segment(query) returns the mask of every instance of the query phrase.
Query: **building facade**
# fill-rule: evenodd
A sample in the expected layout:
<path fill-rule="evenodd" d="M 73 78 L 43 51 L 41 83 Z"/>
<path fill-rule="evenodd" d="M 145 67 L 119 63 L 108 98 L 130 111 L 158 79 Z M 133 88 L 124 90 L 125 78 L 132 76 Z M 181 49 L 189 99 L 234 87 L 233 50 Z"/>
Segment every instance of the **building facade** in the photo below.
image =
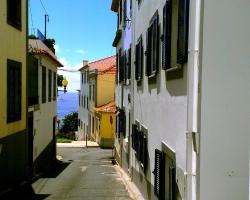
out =
<path fill-rule="evenodd" d="M 85 140 L 87 135 L 87 139 L 93 140 L 101 144 L 100 125 L 100 119 L 96 113 L 95 108 L 102 106 L 114 100 L 115 77 L 116 67 L 116 63 L 115 65 L 116 60 L 115 56 L 111 56 L 103 59 L 88 63 L 87 61 L 83 61 L 83 67 L 79 70 L 81 73 L 81 88 L 79 92 L 79 125 L 77 134 L 76 138 L 80 139 Z"/>
<path fill-rule="evenodd" d="M 0 52 L 0 87 L 2 94 L 0 97 L 0 174 L 0 194 L 6 187 L 10 187 L 16 184 L 28 176 L 31 168 L 32 168 L 32 162 L 26 154 L 30 150 L 28 144 L 28 138 L 26 133 L 27 125 L 27 110 L 26 89 L 27 41 L 27 1 L 9 1 L 0 1 L 0 15 L 2 16 L 0 20 L 0 41 L 1 45 Z"/>
<path fill-rule="evenodd" d="M 129 158 L 130 150 L 129 141 L 131 133 L 131 128 L 130 124 L 131 118 L 132 113 L 131 112 L 133 102 L 131 100 L 131 56 L 132 34 L 132 1 L 124 0 L 126 1 L 112 1 L 111 10 L 117 14 L 117 31 L 113 42 L 113 46 L 116 47 L 117 65 L 116 81 L 116 85 L 115 102 L 117 107 L 116 128 L 115 148 L 114 149 L 115 157 L 118 163 L 123 167 L 125 171 L 129 171 L 130 156 Z"/>
<path fill-rule="evenodd" d="M 250 29 L 243 26 L 249 16 L 246 8 L 250 6 L 245 0 L 239 3 L 236 10 L 234 1 L 227 1 L 227 7 L 222 17 L 221 11 L 225 5 L 215 1 L 163 0 L 156 1 L 146 0 L 134 1 L 112 0 L 111 10 L 118 13 L 118 29 L 113 45 L 117 47 L 118 58 L 121 51 L 123 57 L 126 53 L 126 28 L 120 28 L 119 24 L 126 24 L 129 19 L 120 17 L 129 10 L 131 14 L 131 71 L 131 81 L 128 88 L 123 78 L 127 68 L 124 59 L 118 59 L 118 80 L 116 90 L 116 102 L 118 109 L 117 127 L 116 129 L 117 141 L 115 145 L 117 161 L 128 173 L 142 193 L 145 199 L 238 199 L 249 199 L 249 137 L 247 133 L 250 124 L 245 121 L 249 118 L 249 107 L 245 100 L 249 98 L 249 93 L 246 87 L 247 77 L 243 74 L 249 74 L 247 54 L 250 47 L 244 44 Z M 128 143 L 128 155 L 123 157 L 121 152 L 127 148 L 122 141 L 126 141 L 126 136 Z M 122 103 L 130 99 L 130 104 Z M 123 139 L 118 138 L 124 133 Z M 130 95 L 126 97 L 126 90 Z M 125 110 L 128 106 L 129 113 Z"/>
<path fill-rule="evenodd" d="M 55 55 L 41 40 L 35 39 L 29 39 L 29 47 L 28 84 L 28 134 L 31 138 L 33 135 L 33 150 L 34 172 L 36 173 L 45 169 L 49 167 L 56 158 L 56 138 L 57 100 L 57 67 L 64 67 L 57 59 Z"/>

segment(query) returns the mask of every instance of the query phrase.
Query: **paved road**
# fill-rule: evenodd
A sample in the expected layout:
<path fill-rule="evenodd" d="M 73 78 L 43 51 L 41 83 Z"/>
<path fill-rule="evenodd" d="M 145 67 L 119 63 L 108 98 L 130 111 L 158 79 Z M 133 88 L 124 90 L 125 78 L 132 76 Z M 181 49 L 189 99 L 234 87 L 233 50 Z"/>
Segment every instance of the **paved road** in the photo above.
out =
<path fill-rule="evenodd" d="M 129 200 L 131 199 L 122 180 L 112 164 L 111 150 L 104 150 L 97 148 L 91 148 L 87 149 L 79 148 L 58 148 L 58 153 L 62 158 L 62 162 L 56 170 L 39 179 L 31 185 L 31 187 L 26 189 L 30 193 L 25 192 L 26 195 L 17 199 L 31 199 L 40 200 L 44 199 L 49 200 Z"/>

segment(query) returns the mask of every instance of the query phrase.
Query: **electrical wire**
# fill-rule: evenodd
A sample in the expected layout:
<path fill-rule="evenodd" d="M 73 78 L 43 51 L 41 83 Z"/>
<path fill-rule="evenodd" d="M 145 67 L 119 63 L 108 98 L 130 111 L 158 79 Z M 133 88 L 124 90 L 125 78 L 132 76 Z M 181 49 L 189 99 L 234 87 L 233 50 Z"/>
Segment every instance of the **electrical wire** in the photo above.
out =
<path fill-rule="evenodd" d="M 44 10 L 46 15 L 48 15 L 48 14 L 43 2 L 41 1 L 43 0 L 40 0 L 41 6 L 42 6 Z"/>

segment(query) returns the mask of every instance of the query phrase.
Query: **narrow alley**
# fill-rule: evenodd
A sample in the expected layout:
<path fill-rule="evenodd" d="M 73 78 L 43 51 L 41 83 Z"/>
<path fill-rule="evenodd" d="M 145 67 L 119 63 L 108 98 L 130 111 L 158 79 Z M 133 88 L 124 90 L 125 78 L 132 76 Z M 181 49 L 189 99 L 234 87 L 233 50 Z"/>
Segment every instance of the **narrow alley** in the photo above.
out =
<path fill-rule="evenodd" d="M 112 163 L 112 150 L 105 150 L 97 148 L 71 148 L 59 147 L 57 154 L 61 156 L 62 160 L 54 170 L 40 178 L 30 185 L 23 186 L 19 191 L 12 193 L 12 196 L 6 196 L 6 199 L 43 200 L 41 199 L 52 200 L 92 200 L 111 200 L 125 200 L 132 199 L 127 191 L 122 179 Z"/>

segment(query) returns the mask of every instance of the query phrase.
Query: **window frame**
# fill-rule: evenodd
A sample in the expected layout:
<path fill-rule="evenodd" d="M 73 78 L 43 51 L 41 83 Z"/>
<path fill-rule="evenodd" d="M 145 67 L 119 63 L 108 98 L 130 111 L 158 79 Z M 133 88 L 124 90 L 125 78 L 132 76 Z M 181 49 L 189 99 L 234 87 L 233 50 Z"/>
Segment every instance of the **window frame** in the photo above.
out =
<path fill-rule="evenodd" d="M 7 59 L 7 85 L 6 83 L 7 89 L 7 104 L 6 109 L 7 107 L 7 124 L 22 120 L 22 72 L 22 63 L 18 61 Z"/>
<path fill-rule="evenodd" d="M 6 0 L 7 6 L 7 16 L 6 14 L 7 20 L 7 24 L 8 24 L 13 27 L 20 31 L 22 30 L 22 0 Z M 11 8 L 11 6 L 13 6 L 16 8 Z M 14 5 L 11 5 L 12 4 Z"/>
<path fill-rule="evenodd" d="M 137 41 L 135 53 L 136 54 L 135 57 L 135 80 L 138 82 L 142 80 L 143 78 L 143 76 L 144 56 L 143 41 L 142 34 L 138 39 Z"/>

